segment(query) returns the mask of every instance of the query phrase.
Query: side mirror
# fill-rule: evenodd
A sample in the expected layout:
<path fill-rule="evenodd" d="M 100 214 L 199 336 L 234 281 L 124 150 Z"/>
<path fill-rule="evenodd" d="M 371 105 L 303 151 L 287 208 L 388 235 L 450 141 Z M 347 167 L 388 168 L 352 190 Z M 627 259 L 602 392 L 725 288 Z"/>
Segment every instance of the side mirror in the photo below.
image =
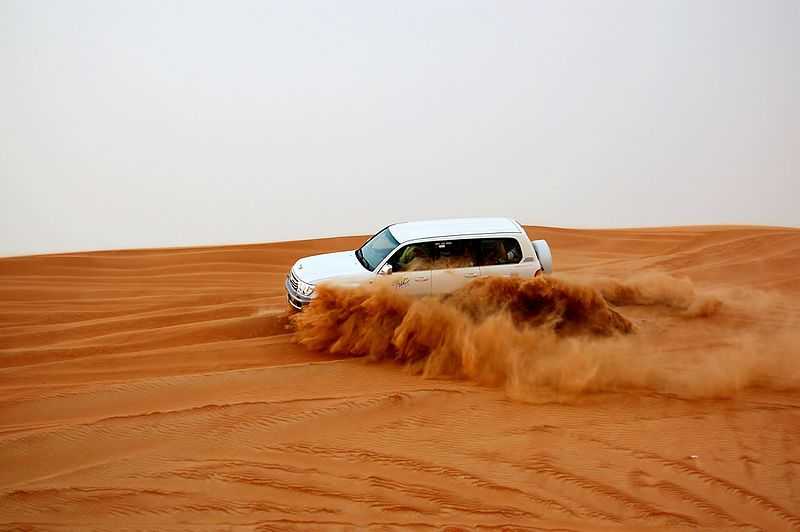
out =
<path fill-rule="evenodd" d="M 386 264 L 379 270 L 379 275 L 391 275 L 393 270 L 393 268 L 391 264 Z"/>

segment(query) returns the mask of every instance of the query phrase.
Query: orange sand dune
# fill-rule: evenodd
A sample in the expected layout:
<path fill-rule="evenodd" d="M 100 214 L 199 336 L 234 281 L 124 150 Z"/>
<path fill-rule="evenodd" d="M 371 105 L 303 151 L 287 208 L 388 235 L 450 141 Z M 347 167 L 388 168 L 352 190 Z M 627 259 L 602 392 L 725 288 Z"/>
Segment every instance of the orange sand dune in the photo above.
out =
<path fill-rule="evenodd" d="M 553 352 L 541 353 L 526 332 L 479 348 L 514 362 L 488 378 L 471 366 L 456 372 L 426 371 L 426 378 L 394 361 L 368 362 L 348 352 L 313 351 L 297 341 L 287 316 L 283 283 L 285 272 L 298 256 L 357 247 L 360 237 L 247 246 L 64 254 L 0 259 L 0 529 L 61 529 L 258 530 L 502 528 L 561 530 L 710 528 L 760 530 L 800 530 L 800 233 L 796 228 L 710 227 L 609 230 L 581 230 L 528 227 L 529 235 L 549 239 L 562 282 L 581 282 L 602 294 L 635 328 L 631 342 L 551 339 Z M 529 357 L 551 355 L 546 371 L 526 380 L 518 378 Z M 564 385 L 563 375 L 582 376 L 582 385 Z"/>

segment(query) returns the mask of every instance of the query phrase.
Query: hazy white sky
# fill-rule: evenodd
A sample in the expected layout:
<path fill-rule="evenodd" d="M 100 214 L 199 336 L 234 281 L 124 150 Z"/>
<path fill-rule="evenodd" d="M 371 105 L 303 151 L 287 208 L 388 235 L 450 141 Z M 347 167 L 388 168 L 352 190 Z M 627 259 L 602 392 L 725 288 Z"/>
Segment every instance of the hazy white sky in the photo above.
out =
<path fill-rule="evenodd" d="M 525 223 L 564 226 L 633 226 L 711 223 L 800 224 L 800 1 L 466 2 L 312 2 L 0 1 L 0 255 L 69 250 L 265 241 L 372 232 L 390 222 L 435 217 L 508 214 Z"/>

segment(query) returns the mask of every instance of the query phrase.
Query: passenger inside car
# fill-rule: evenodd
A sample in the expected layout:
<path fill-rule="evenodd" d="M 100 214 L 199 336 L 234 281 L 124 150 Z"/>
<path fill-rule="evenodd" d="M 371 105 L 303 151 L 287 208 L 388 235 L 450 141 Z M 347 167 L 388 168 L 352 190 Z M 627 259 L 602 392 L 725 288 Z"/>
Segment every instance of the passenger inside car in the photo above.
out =
<path fill-rule="evenodd" d="M 480 266 L 487 266 L 519 263 L 522 257 L 521 249 L 517 240 L 510 238 L 481 239 Z"/>
<path fill-rule="evenodd" d="M 434 247 L 435 253 L 433 269 L 453 269 L 458 268 L 473 267 L 477 265 L 475 250 L 475 240 L 454 240 L 452 241 L 435 242 Z"/>

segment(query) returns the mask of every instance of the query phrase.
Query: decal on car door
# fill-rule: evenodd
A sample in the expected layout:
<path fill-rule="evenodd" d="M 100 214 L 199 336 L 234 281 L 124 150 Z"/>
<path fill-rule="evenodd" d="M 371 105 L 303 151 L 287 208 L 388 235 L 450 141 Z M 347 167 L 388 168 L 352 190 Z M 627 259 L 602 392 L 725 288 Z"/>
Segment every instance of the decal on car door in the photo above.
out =
<path fill-rule="evenodd" d="M 407 286 L 410 282 L 410 280 L 408 277 L 404 277 L 393 281 L 392 286 L 395 288 L 403 288 Z"/>

